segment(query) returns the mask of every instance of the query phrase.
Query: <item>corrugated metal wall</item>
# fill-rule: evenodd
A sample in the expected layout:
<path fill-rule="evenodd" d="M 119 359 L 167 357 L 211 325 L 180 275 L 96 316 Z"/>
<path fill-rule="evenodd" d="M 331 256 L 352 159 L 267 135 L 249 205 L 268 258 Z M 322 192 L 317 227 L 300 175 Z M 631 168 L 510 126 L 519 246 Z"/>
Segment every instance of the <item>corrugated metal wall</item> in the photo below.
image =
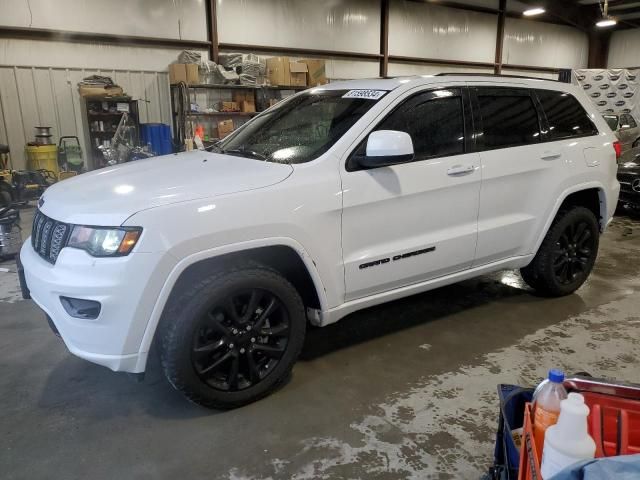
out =
<path fill-rule="evenodd" d="M 204 9 L 204 2 L 200 0 L 72 0 L 0 0 L 0 24 L 10 26 L 54 29 L 69 31 L 88 32 L 195 40 L 207 40 L 207 30 Z"/>
<path fill-rule="evenodd" d="M 628 30 L 614 31 L 611 37 L 608 58 L 608 68 L 640 67 L 640 48 L 637 47 L 640 45 L 640 29 L 630 29 Z"/>
<path fill-rule="evenodd" d="M 89 70 L 74 68 L 61 68 L 0 66 L 0 142 L 10 146 L 14 169 L 26 168 L 24 150 L 26 143 L 33 140 L 35 126 L 51 126 L 55 141 L 61 135 L 76 135 L 83 142 L 84 152 L 88 151 L 86 143 L 88 137 L 83 116 L 82 100 L 78 92 L 78 82 L 88 75 L 104 75 L 109 76 L 124 89 L 126 93 L 138 101 L 141 122 L 156 122 L 171 124 L 168 76 L 167 72 L 124 70 Z"/>

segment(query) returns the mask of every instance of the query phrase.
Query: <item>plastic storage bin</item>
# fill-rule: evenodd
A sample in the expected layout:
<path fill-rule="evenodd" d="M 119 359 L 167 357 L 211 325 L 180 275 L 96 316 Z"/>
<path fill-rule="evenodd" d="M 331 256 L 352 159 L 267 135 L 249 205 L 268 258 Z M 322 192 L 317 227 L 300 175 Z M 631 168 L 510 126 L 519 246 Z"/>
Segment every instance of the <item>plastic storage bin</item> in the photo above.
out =
<path fill-rule="evenodd" d="M 145 145 L 149 144 L 153 153 L 156 155 L 165 155 L 173 152 L 171 138 L 170 126 L 165 124 L 157 123 L 140 124 L 141 140 L 142 144 Z"/>

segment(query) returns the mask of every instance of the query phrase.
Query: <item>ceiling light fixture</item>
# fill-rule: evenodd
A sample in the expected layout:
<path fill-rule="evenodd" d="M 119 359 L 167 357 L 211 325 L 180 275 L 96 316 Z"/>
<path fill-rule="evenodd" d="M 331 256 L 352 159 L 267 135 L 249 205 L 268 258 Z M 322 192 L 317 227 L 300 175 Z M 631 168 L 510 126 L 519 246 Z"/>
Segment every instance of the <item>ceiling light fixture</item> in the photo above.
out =
<path fill-rule="evenodd" d="M 616 20 L 612 18 L 608 18 L 598 21 L 596 24 L 597 27 L 606 27 L 613 26 L 617 24 Z"/>
<path fill-rule="evenodd" d="M 545 9 L 541 7 L 537 7 L 535 8 L 528 9 L 523 12 L 524 17 L 525 16 L 532 16 L 539 15 L 545 13 Z"/>
<path fill-rule="evenodd" d="M 608 15 L 608 0 L 604 0 L 604 5 L 599 1 L 599 6 L 601 11 L 602 19 L 596 22 L 596 26 L 601 28 L 613 26 L 617 24 L 616 20 Z"/>

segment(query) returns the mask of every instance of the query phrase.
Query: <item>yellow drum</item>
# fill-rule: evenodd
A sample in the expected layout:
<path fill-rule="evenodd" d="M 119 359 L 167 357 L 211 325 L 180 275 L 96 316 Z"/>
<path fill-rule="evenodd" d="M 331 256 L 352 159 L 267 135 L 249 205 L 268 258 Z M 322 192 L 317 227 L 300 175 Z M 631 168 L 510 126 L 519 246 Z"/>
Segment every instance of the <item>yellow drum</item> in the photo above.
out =
<path fill-rule="evenodd" d="M 57 178 L 59 171 L 57 156 L 57 145 L 32 145 L 26 146 L 26 150 L 28 162 L 28 170 L 34 170 L 44 169 L 54 173 Z"/>

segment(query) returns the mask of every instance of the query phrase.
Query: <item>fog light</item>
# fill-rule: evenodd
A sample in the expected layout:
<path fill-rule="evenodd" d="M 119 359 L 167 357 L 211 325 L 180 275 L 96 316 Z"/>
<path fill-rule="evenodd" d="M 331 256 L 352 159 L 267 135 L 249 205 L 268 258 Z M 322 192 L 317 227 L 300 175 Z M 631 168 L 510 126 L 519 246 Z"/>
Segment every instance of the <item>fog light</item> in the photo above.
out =
<path fill-rule="evenodd" d="M 101 304 L 96 301 L 73 298 L 61 296 L 60 299 L 61 303 L 68 315 L 69 315 L 75 318 L 86 319 L 96 319 L 100 313 L 101 309 Z"/>

